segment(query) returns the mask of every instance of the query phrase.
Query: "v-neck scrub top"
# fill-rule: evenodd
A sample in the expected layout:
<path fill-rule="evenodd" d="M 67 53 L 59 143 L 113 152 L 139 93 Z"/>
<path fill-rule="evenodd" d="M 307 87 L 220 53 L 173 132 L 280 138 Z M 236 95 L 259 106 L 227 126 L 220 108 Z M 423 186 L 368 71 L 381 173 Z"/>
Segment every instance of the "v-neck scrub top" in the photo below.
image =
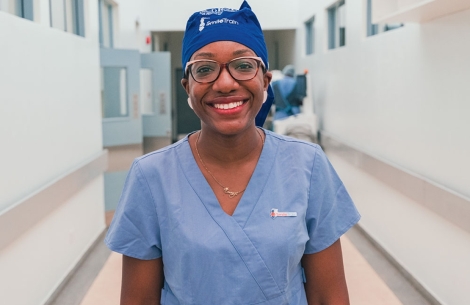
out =
<path fill-rule="evenodd" d="M 339 177 L 318 145 L 263 130 L 267 137 L 256 168 L 232 216 L 225 213 L 197 164 L 191 150 L 187 137 L 170 146 L 143 156 L 135 160 L 128 175 L 119 203 L 105 241 L 110 249 L 128 256 L 144 260 L 163 258 L 165 279 L 161 301 L 161 305 L 307 305 L 304 287 L 304 276 L 300 261 L 303 255 L 318 252 L 327 248 L 359 220 L 360 216 Z"/>

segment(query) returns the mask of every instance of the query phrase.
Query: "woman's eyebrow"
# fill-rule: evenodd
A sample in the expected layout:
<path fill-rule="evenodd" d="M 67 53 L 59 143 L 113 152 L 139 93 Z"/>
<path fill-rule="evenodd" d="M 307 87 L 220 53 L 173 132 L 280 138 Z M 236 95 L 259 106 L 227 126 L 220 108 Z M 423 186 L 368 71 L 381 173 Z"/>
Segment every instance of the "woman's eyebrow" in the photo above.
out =
<path fill-rule="evenodd" d="M 199 52 L 201 53 L 197 53 L 194 55 L 194 59 L 196 59 L 200 57 L 207 58 L 214 58 L 215 56 L 215 54 L 210 52 Z M 241 50 L 237 50 L 232 53 L 235 56 L 247 55 L 246 54 L 252 55 L 253 51 L 249 49 L 239 49 Z"/>
<path fill-rule="evenodd" d="M 233 55 L 236 56 L 240 55 L 244 55 L 248 53 L 251 53 L 249 54 L 253 53 L 252 50 L 248 49 L 240 49 L 242 50 L 237 50 L 233 52 Z"/>
<path fill-rule="evenodd" d="M 203 52 L 195 54 L 194 59 L 199 58 L 197 57 L 212 58 L 216 56 L 212 53 L 208 52 Z"/>

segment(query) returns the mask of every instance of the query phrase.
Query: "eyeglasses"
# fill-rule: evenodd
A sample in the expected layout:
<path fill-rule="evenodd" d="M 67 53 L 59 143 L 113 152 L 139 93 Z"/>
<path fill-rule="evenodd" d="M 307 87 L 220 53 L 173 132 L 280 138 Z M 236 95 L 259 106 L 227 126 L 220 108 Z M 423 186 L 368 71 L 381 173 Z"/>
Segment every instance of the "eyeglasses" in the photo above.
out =
<path fill-rule="evenodd" d="M 235 80 L 242 81 L 251 80 L 256 76 L 260 66 L 262 65 L 264 71 L 265 67 L 260 57 L 238 57 L 226 63 L 220 63 L 216 61 L 204 59 L 191 61 L 186 64 L 185 73 L 187 76 L 188 70 L 195 81 L 199 83 L 210 83 L 215 81 L 219 76 L 224 66 L 229 73 Z"/>

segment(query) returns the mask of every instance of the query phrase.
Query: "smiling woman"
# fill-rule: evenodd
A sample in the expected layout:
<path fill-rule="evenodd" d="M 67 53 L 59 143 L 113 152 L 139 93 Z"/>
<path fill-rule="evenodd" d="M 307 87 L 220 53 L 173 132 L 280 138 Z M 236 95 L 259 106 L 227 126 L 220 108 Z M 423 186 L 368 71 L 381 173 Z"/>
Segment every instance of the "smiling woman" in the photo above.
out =
<path fill-rule="evenodd" d="M 341 181 L 319 146 L 273 133 L 261 128 L 273 99 L 267 51 L 261 27 L 246 0 L 240 9 L 210 9 L 194 13 L 188 20 L 183 45 L 182 63 L 185 70 L 181 83 L 188 95 L 188 102 L 201 121 L 201 130 L 191 134 L 171 146 L 136 159 L 129 174 L 121 199 L 106 239 L 107 246 L 123 255 L 123 272 L 121 304 L 244 304 L 279 305 L 349 304 L 344 275 L 339 237 L 358 221 L 360 217 Z"/>

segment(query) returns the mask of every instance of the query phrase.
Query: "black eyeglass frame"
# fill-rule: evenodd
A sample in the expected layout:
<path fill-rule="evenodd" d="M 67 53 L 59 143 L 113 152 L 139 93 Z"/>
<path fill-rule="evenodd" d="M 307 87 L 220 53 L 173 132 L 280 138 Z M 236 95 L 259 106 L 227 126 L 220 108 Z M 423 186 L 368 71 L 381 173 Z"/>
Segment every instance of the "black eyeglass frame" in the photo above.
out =
<path fill-rule="evenodd" d="M 253 79 L 258 73 L 260 67 L 261 65 L 264 74 L 266 72 L 266 68 L 263 61 L 261 57 L 249 56 L 244 56 L 246 57 L 241 57 L 235 58 L 225 63 L 220 63 L 214 60 L 206 59 L 200 59 L 187 62 L 185 68 L 184 78 L 188 78 L 189 74 L 190 74 L 194 81 L 198 83 L 204 84 L 211 83 L 216 81 L 220 75 L 224 67 L 225 67 L 227 71 L 234 80 L 239 81 L 247 81 Z M 198 62 L 203 62 L 201 61 L 206 61 L 213 62 L 219 65 L 220 69 L 218 74 L 214 80 L 209 82 L 203 82 L 196 80 L 190 68 L 191 65 Z M 257 69 L 255 73 L 252 78 L 240 80 L 234 77 L 228 68 L 228 65 L 232 62 L 241 59 L 252 59 L 256 60 L 257 64 Z M 189 73 L 188 72 L 189 69 Z"/>

